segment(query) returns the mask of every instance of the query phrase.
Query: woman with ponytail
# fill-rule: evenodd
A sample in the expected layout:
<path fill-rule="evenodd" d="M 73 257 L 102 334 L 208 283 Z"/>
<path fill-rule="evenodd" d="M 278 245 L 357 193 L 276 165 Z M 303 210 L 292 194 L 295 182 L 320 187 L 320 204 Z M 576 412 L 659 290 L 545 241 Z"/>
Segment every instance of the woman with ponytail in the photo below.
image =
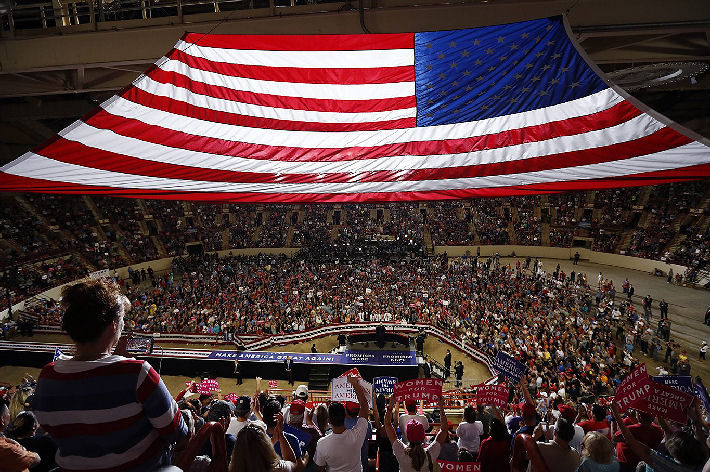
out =
<path fill-rule="evenodd" d="M 393 451 L 398 461 L 400 472 L 426 472 L 440 470 L 436 462 L 442 445 L 448 437 L 448 423 L 443 404 L 443 398 L 439 398 L 441 428 L 436 437 L 434 442 L 428 445 L 425 444 L 426 438 L 423 425 L 415 419 L 411 419 L 406 425 L 405 435 L 409 440 L 409 446 L 405 445 L 397 436 L 392 421 L 393 410 L 395 403 L 395 399 L 391 397 L 384 420 L 386 433 L 392 445 Z"/>

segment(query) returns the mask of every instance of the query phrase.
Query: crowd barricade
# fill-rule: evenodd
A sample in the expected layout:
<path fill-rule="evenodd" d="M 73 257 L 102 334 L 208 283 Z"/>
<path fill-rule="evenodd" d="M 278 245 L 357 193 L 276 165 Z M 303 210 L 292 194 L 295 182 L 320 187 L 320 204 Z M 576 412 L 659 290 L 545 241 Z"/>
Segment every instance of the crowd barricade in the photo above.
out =
<path fill-rule="evenodd" d="M 340 334 L 344 332 L 348 334 L 371 332 L 379 325 L 383 325 L 390 330 L 412 335 L 422 330 L 438 339 L 463 351 L 473 359 L 491 368 L 490 361 L 485 353 L 469 344 L 458 342 L 452 342 L 451 336 L 435 326 L 423 323 L 409 324 L 404 324 L 396 322 L 357 322 L 359 323 L 335 324 L 313 328 L 298 332 L 283 334 L 261 336 L 257 335 L 237 335 L 238 339 L 246 350 L 260 350 L 274 346 L 280 346 L 309 341 L 321 337 Z M 235 345 L 230 341 L 224 341 L 223 335 L 186 333 L 145 332 L 135 331 L 136 334 L 148 335 L 155 338 L 157 342 L 176 342 L 200 344 L 226 344 Z M 63 333 L 59 326 L 41 325 L 34 331 L 38 333 Z"/>

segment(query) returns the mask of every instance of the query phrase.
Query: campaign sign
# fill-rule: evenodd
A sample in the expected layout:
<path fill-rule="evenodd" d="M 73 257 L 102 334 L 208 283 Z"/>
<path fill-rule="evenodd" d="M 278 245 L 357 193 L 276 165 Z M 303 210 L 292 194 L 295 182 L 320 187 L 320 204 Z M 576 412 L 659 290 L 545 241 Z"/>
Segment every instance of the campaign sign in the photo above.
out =
<path fill-rule="evenodd" d="M 422 378 L 424 379 L 416 379 L 400 382 L 394 385 L 393 393 L 397 401 L 412 400 L 438 401 L 442 394 L 443 379 Z"/>
<path fill-rule="evenodd" d="M 621 412 L 633 407 L 651 393 L 653 388 L 652 383 L 648 375 L 645 364 L 641 364 L 626 376 L 622 382 L 616 388 L 614 397 L 614 401 Z"/>
<path fill-rule="evenodd" d="M 509 393 L 508 387 L 499 385 L 477 385 L 476 400 L 477 405 L 490 405 L 499 407 L 503 407 L 507 406 Z"/>
<path fill-rule="evenodd" d="M 692 376 L 665 375 L 667 376 L 657 376 L 651 377 L 651 380 L 657 383 L 672 387 L 682 391 L 689 394 L 694 395 L 695 393 L 692 381 Z"/>
<path fill-rule="evenodd" d="M 339 377 L 343 378 L 351 376 L 354 377 L 361 379 L 362 377 L 357 368 L 353 368 L 349 370 L 340 375 Z"/>
<path fill-rule="evenodd" d="M 308 432 L 290 425 L 283 425 L 283 429 L 284 433 L 289 433 L 293 435 L 298 439 L 300 447 L 304 452 L 311 441 L 313 436 L 312 434 Z"/>
<path fill-rule="evenodd" d="M 521 377 L 525 374 L 527 369 L 525 365 L 513 357 L 501 351 L 493 361 L 492 366 L 497 372 L 502 374 L 516 384 L 520 382 Z"/>
<path fill-rule="evenodd" d="M 268 382 L 269 388 L 278 388 L 278 381 L 276 380 L 269 380 Z"/>
<path fill-rule="evenodd" d="M 382 376 L 380 377 L 375 377 L 373 380 L 373 389 L 376 394 L 383 394 L 387 396 L 391 396 L 393 394 L 394 386 L 398 381 L 398 377 L 390 377 Z"/>
<path fill-rule="evenodd" d="M 352 385 L 348 381 L 347 377 L 340 377 L 332 379 L 331 387 L 331 401 L 344 402 L 348 401 L 358 403 L 357 396 Z M 368 400 L 369 407 L 372 407 L 372 384 L 361 379 L 359 379 L 360 385 L 364 386 L 365 395 Z"/>
<path fill-rule="evenodd" d="M 441 468 L 442 472 L 481 472 L 481 464 L 478 462 L 460 462 L 446 461 L 437 459 L 437 462 Z"/>
<path fill-rule="evenodd" d="M 706 411 L 706 412 L 710 412 L 710 398 L 706 389 L 702 381 L 701 377 L 697 376 L 696 381 L 694 385 L 695 394 L 700 398 Z"/>
<path fill-rule="evenodd" d="M 58 347 L 56 348 L 55 349 L 55 353 L 53 358 L 53 362 L 56 362 L 59 358 L 64 356 L 64 353 Z"/>
<path fill-rule="evenodd" d="M 677 389 L 658 383 L 653 382 L 651 394 L 633 407 L 636 409 L 683 424 L 687 422 L 687 410 L 693 401 L 693 396 Z"/>
<path fill-rule="evenodd" d="M 227 402 L 228 401 L 235 403 L 238 401 L 239 397 L 240 396 L 236 393 L 230 393 L 226 395 L 225 394 L 224 398 Z"/>

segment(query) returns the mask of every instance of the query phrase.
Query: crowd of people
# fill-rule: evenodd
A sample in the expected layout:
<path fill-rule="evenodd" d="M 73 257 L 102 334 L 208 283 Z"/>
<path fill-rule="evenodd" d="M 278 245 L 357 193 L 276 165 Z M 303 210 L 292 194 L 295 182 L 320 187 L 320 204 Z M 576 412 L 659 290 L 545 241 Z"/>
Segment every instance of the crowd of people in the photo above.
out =
<path fill-rule="evenodd" d="M 557 323 L 549 315 L 564 308 L 566 299 L 560 287 L 583 284 L 585 276 L 567 276 L 557 269 L 551 286 L 535 262 L 536 273 L 528 277 L 519 270 L 513 290 L 520 295 L 510 308 L 535 316 L 546 312 L 552 321 L 533 332 L 505 330 L 511 323 L 501 322 L 501 339 L 489 347 L 504 346 L 528 366 L 528 374 L 517 384 L 508 380 L 509 394 L 507 407 L 471 403 L 460 409 L 440 395 L 437 408 L 424 413 L 419 402 L 374 393 L 371 403 L 359 378 L 347 377 L 358 401 L 313 404 L 306 385 L 299 385 L 290 399 L 263 392 L 226 400 L 205 392 L 194 398 L 194 382 L 172 398 L 159 376 L 148 363 L 113 353 L 134 306 L 115 281 L 107 278 L 77 283 L 62 290 L 62 327 L 74 341 L 75 355 L 61 357 L 44 367 L 37 381 L 27 375 L 19 385 L 0 391 L 0 466 L 6 471 L 41 470 L 165 470 L 173 463 L 188 471 L 204 470 L 214 462 L 233 472 L 331 471 L 364 472 L 377 468 L 383 472 L 428 472 L 441 469 L 438 462 L 479 463 L 481 472 L 514 471 L 595 472 L 635 471 L 640 463 L 650 472 L 696 472 L 708 467 L 707 426 L 696 399 L 687 412 L 688 420 L 677 424 L 641 411 L 627 410 L 623 418 L 616 403 L 608 401 L 609 390 L 639 364 L 615 358 L 611 330 L 602 328 L 614 299 L 614 284 L 600 275 L 597 287 L 607 305 L 592 314 L 568 305 L 568 322 Z M 217 423 L 217 431 L 192 458 L 187 452 L 191 437 L 207 422 Z M 453 278 L 468 266 L 499 276 L 512 268 L 499 269 L 495 260 L 480 265 L 464 263 L 448 273 Z M 501 300 L 500 283 L 476 275 L 481 293 Z M 456 426 L 447 419 L 454 414 L 462 418 Z M 538 441 L 532 450 L 524 441 Z M 576 334 L 580 342 L 565 336 Z"/>
<path fill-rule="evenodd" d="M 70 255 L 88 272 L 105 268 L 113 269 L 156 258 L 183 256 L 190 245 L 197 244 L 207 251 L 249 247 L 303 247 L 313 240 L 328 245 L 345 245 L 355 240 L 391 237 L 399 237 L 427 247 L 447 245 L 498 245 L 513 244 L 570 247 L 575 237 L 592 238 L 592 249 L 682 264 L 689 268 L 684 280 L 691 281 L 706 266 L 710 249 L 710 227 L 707 216 L 698 211 L 707 197 L 704 181 L 644 188 L 616 189 L 602 191 L 464 201 L 365 205 L 217 205 L 177 201 L 141 200 L 86 196 L 29 195 L 21 197 L 3 196 L 0 212 L 0 261 L 11 271 L 22 271 L 24 266 L 42 267 L 39 263 Z M 33 295 L 40 287 L 14 284 L 11 288 L 18 300 Z M 0 290 L 11 283 L 4 270 Z"/>
<path fill-rule="evenodd" d="M 353 224 L 343 224 L 334 240 L 349 251 L 329 251 L 304 223 L 305 250 L 291 258 L 270 255 L 218 257 L 214 254 L 175 257 L 170 272 L 135 277 L 119 288 L 118 281 L 83 282 L 65 291 L 61 304 L 53 300 L 33 308 L 43 324 L 60 325 L 76 342 L 77 354 L 46 367 L 35 385 L 31 379 L 3 393 L 11 402 L 7 412 L 0 406 L 3 428 L 13 440 L 0 436 L 0 450 L 15 453 L 25 468 L 45 459 L 18 446 L 49 434 L 57 451 L 56 464 L 63 468 L 128 468 L 138 456 L 150 468 L 179 461 L 187 437 L 207 419 L 223 422 L 231 470 L 367 470 L 376 449 L 380 458 L 380 470 L 429 471 L 429 460 L 479 461 L 483 470 L 502 470 L 516 454 L 516 435 L 523 433 L 543 440 L 538 447 L 544 461 L 561 471 L 633 470 L 641 460 L 655 470 L 701 470 L 707 458 L 702 418 L 695 408 L 689 412 L 693 433 L 637 413 L 623 417 L 605 404 L 617 385 L 645 356 L 662 361 L 662 373 L 690 374 L 688 355 L 671 339 L 666 300 L 656 301 L 660 311 L 655 317 L 653 300 L 645 296 L 641 312 L 633 305 L 633 285 L 626 279 L 619 294 L 613 281 L 604 277 L 543 266 L 542 261 L 519 258 L 504 263 L 499 256 L 449 259 L 446 254 L 430 257 L 421 252 L 422 227 L 433 217 L 457 218 L 474 210 L 450 205 L 435 213 L 414 211 L 415 219 L 393 211 L 408 227 L 406 239 L 379 238 L 378 214 L 366 206 L 340 216 Z M 159 378 L 149 365 L 110 354 L 123 326 L 136 331 L 208 333 L 236 343 L 241 334 L 281 334 L 331 324 L 359 321 L 428 323 L 451 333 L 452 337 L 493 357 L 500 351 L 510 352 L 529 368 L 521 385 L 513 386 L 508 409 L 465 406 L 458 427 L 449 427 L 443 407 L 430 418 L 419 416 L 414 403 L 405 403 L 403 416 L 396 413 L 399 403 L 380 396 L 371 411 L 356 380 L 352 381 L 359 398 L 358 405 L 334 403 L 306 409 L 304 398 L 245 397 L 234 403 L 207 397 L 197 402 L 171 399 Z M 91 406 L 88 383 L 76 383 L 77 375 L 119 375 L 126 384 L 112 401 L 112 406 Z M 142 424 L 107 412 L 136 394 L 145 413 Z M 291 437 L 293 429 L 306 428 L 313 440 L 305 447 Z M 298 227 L 297 216 L 283 208 L 265 218 L 281 218 Z M 96 436 L 95 442 L 84 442 L 85 429 L 73 427 L 83 418 Z M 429 423 L 440 423 L 433 440 L 427 443 Z M 368 257 L 353 257 L 367 240 Z M 535 211 L 525 207 L 516 213 L 534 219 Z M 492 217 L 492 228 L 499 228 L 505 214 Z M 369 448 L 368 430 L 375 432 L 374 448 Z M 323 217 L 322 210 L 311 210 L 309 219 Z M 123 434 L 132 427 L 142 432 L 137 436 Z M 198 219 L 221 215 L 207 210 Z M 174 204 L 170 213 L 180 214 L 182 206 Z M 163 446 L 175 442 L 172 456 Z M 483 234 L 473 217 L 475 233 Z M 202 462 L 210 460 L 208 448 Z"/>

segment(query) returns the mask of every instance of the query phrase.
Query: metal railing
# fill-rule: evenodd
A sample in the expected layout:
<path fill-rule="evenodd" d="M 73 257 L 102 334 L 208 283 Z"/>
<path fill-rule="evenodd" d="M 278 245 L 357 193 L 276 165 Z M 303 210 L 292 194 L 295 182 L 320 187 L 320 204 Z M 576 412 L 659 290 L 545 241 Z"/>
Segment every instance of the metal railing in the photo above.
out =
<path fill-rule="evenodd" d="M 16 30 L 63 28 L 79 25 L 130 20 L 147 20 L 155 18 L 177 17 L 178 22 L 182 23 L 184 15 L 227 12 L 237 10 L 282 7 L 320 3 L 342 3 L 329 0 L 89 0 L 69 1 L 55 0 L 48 2 L 30 2 L 14 0 L 0 0 L 0 32 L 9 32 L 9 36 L 14 36 Z"/>

